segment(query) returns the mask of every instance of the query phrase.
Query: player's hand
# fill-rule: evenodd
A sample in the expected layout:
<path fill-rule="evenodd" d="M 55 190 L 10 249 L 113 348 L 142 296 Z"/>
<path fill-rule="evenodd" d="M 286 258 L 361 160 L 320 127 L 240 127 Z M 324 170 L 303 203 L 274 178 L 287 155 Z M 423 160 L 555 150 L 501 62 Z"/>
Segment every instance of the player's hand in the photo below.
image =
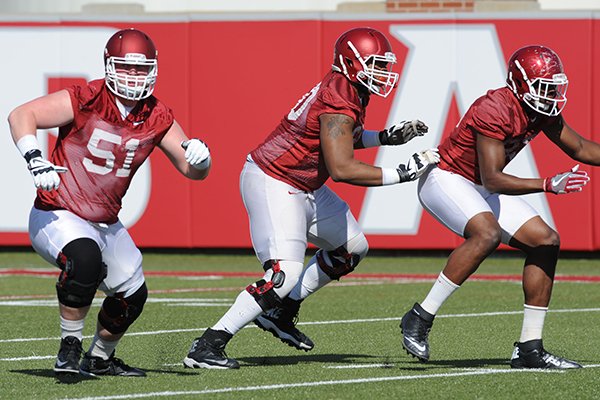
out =
<path fill-rule="evenodd" d="M 400 179 L 400 183 L 415 180 L 423 174 L 430 165 L 439 163 L 440 157 L 437 148 L 425 150 L 415 153 L 411 156 L 406 164 L 400 164 L 397 169 Z"/>
<path fill-rule="evenodd" d="M 202 140 L 195 138 L 181 142 L 181 146 L 185 151 L 185 158 L 188 163 L 193 167 L 197 169 L 206 169 L 211 163 L 211 159 L 210 152 L 208 147 Z"/>
<path fill-rule="evenodd" d="M 545 192 L 551 192 L 555 194 L 563 194 L 576 192 L 580 192 L 590 179 L 586 171 L 579 171 L 579 164 L 577 164 L 569 171 L 557 174 L 555 176 L 544 179 L 543 187 Z"/>
<path fill-rule="evenodd" d="M 25 157 L 28 165 L 28 168 L 33 178 L 36 188 L 48 191 L 59 189 L 60 181 L 59 173 L 63 173 L 68 171 L 67 167 L 57 166 L 44 158 L 39 150 L 34 150 L 27 153 Z"/>
<path fill-rule="evenodd" d="M 397 125 L 393 125 L 389 128 L 383 130 L 379 132 L 379 139 L 382 145 L 399 145 L 404 144 L 418 136 L 422 136 L 429 131 L 426 124 L 419 120 L 413 120 L 411 121 L 403 121 Z"/>

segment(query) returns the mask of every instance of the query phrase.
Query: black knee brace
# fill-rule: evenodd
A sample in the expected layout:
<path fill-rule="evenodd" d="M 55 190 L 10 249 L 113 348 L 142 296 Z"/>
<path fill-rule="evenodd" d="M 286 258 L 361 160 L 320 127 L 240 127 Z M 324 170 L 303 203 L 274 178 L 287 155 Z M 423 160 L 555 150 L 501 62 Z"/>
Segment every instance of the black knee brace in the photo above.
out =
<path fill-rule="evenodd" d="M 559 245 L 542 245 L 535 247 L 531 247 L 527 249 L 526 254 L 525 266 L 530 265 L 535 265 L 543 270 L 550 279 L 554 279 L 558 257 L 560 250 Z"/>
<path fill-rule="evenodd" d="M 113 334 L 117 334 L 125 332 L 128 328 L 140 315 L 147 299 L 148 292 L 145 282 L 134 294 L 128 297 L 124 297 L 118 295 L 106 297 L 103 303 L 100 311 L 98 315 L 98 321 L 104 328 Z"/>
<path fill-rule="evenodd" d="M 338 280 L 343 276 L 348 274 L 353 271 L 360 261 L 361 259 L 360 255 L 349 253 L 344 246 L 342 246 L 332 251 L 326 251 L 322 249 L 319 249 L 316 254 L 317 263 L 321 270 L 333 280 Z"/>
<path fill-rule="evenodd" d="M 285 279 L 285 273 L 280 268 L 278 261 L 273 260 L 269 260 L 262 266 L 266 273 L 270 268 L 272 271 L 272 275 L 269 281 L 262 279 L 258 281 L 253 285 L 252 284 L 246 287 L 246 291 L 248 291 L 263 310 L 266 311 L 281 305 L 282 300 L 272 288 L 280 288 L 283 284 Z"/>
<path fill-rule="evenodd" d="M 106 265 L 102 261 L 102 257 L 100 249 L 98 245 L 94 240 L 87 238 L 81 238 L 68 243 L 59 254 L 57 258 L 57 263 L 61 270 L 56 286 L 57 296 L 61 304 L 75 308 L 80 308 L 88 306 L 91 304 L 99 284 L 103 281 L 107 273 Z"/>

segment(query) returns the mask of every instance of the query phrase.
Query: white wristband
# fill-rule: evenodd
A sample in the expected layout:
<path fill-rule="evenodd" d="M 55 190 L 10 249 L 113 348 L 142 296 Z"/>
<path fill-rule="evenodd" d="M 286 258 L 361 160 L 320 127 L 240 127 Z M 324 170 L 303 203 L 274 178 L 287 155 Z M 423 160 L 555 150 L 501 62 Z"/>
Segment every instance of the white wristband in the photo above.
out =
<path fill-rule="evenodd" d="M 17 147 L 23 157 L 25 156 L 25 154 L 32 150 L 39 150 L 39 145 L 36 136 L 31 134 L 27 134 L 18 140 L 16 144 Z"/>
<path fill-rule="evenodd" d="M 395 184 L 400 183 L 400 176 L 396 168 L 381 168 L 382 172 L 382 184 L 383 186 Z"/>
<path fill-rule="evenodd" d="M 379 137 L 379 131 L 368 130 L 364 130 L 362 134 L 362 143 L 365 149 L 366 148 L 382 146 Z"/>

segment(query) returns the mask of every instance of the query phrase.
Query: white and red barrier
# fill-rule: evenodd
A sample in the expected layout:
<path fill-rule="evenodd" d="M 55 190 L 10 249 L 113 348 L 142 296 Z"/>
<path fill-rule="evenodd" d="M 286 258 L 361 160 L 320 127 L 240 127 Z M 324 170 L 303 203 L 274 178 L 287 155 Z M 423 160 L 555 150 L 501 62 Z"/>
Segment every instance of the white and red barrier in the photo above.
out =
<path fill-rule="evenodd" d="M 383 166 L 396 166 L 415 150 L 437 146 L 473 100 L 489 89 L 504 85 L 507 59 L 515 49 L 528 44 L 545 44 L 560 54 L 570 81 L 565 116 L 568 123 L 582 135 L 600 142 L 600 115 L 594 93 L 600 93 L 600 47 L 600 22 L 593 13 L 577 13 L 558 18 L 535 14 L 509 18 L 498 14 L 475 20 L 476 14 L 441 16 L 392 16 L 382 14 L 380 20 L 330 18 L 321 14 L 277 20 L 187 16 L 179 20 L 152 18 L 114 21 L 64 20 L 40 21 L 0 20 L 0 47 L 4 56 L 0 68 L 0 113 L 5 119 L 12 108 L 30 99 L 58 89 L 70 83 L 103 76 L 102 54 L 105 41 L 118 29 L 134 26 L 150 34 L 159 49 L 159 77 L 155 94 L 173 109 L 177 119 L 189 136 L 203 138 L 211 148 L 214 168 L 205 182 L 192 182 L 179 175 L 160 151 L 155 151 L 147 165 L 140 169 L 127 196 L 121 216 L 139 247 L 251 247 L 246 214 L 239 194 L 238 179 L 246 154 L 265 138 L 301 96 L 319 81 L 331 65 L 333 44 L 341 32 L 356 26 L 371 26 L 387 33 L 399 59 L 396 70 L 401 76 L 397 90 L 387 99 L 373 98 L 367 112 L 366 128 L 379 129 L 403 119 L 420 118 L 430 125 L 430 134 L 401 147 L 363 150 L 356 152 L 361 160 Z M 368 236 L 371 249 L 450 249 L 461 240 L 432 219 L 418 204 L 415 183 L 382 188 L 364 188 L 328 182 L 330 186 L 348 202 Z M 527 198 L 560 233 L 563 250 L 599 250 L 600 246 L 600 184 L 594 167 L 581 167 L 590 172 L 592 180 L 582 193 L 560 196 L 537 194 Z M 0 136 L 0 165 L 3 194 L 0 209 L 0 246 L 28 245 L 27 226 L 28 213 L 35 194 L 31 179 L 5 125 Z M 575 164 L 541 134 L 508 168 L 511 173 L 521 176 L 548 176 L 571 168 Z M 39 130 L 40 143 L 52 145 L 55 136 Z"/>

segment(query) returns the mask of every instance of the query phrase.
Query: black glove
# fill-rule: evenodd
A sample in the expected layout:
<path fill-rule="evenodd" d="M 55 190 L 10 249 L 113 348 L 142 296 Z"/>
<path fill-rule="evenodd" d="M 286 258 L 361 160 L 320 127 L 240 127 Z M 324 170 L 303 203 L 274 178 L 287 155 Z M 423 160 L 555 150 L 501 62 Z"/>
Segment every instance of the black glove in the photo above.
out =
<path fill-rule="evenodd" d="M 405 143 L 418 136 L 422 136 L 428 132 L 428 127 L 421 120 L 414 120 L 410 121 L 404 121 L 397 125 L 393 125 L 389 128 L 383 130 L 379 132 L 379 140 L 382 145 L 400 145 Z"/>

